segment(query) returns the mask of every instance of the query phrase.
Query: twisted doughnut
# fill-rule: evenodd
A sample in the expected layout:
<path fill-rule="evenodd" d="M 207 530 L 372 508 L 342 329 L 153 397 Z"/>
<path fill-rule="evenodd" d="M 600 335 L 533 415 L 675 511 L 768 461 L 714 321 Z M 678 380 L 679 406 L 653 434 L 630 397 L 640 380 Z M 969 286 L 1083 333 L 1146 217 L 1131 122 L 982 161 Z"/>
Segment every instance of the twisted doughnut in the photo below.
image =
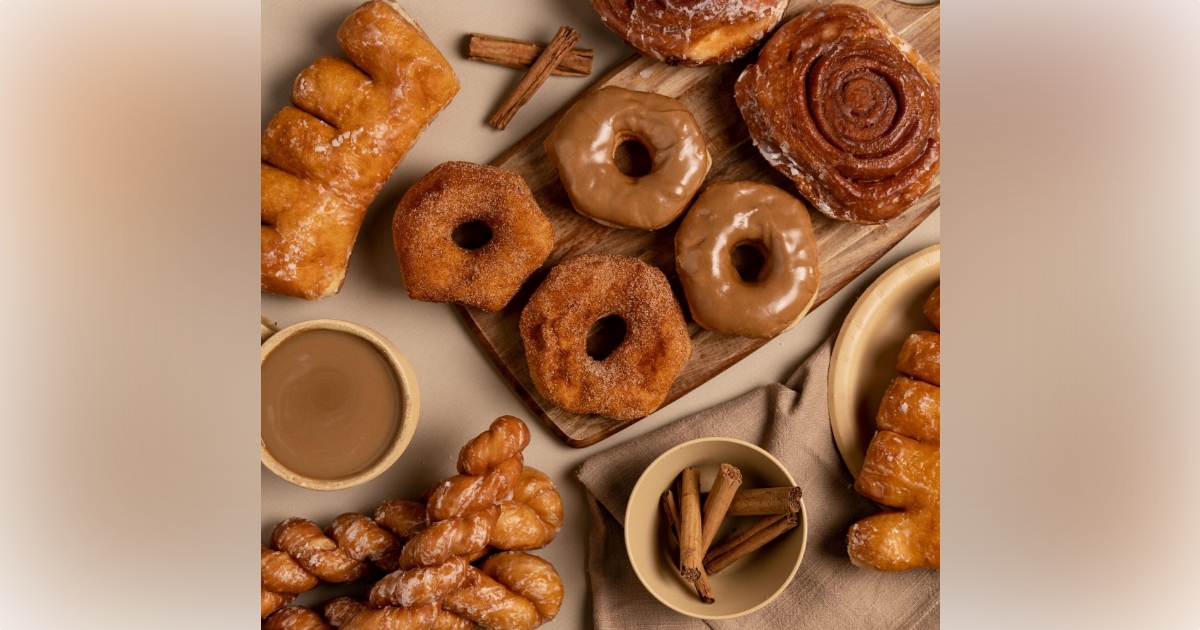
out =
<path fill-rule="evenodd" d="M 475 560 L 485 551 L 501 512 L 498 502 L 510 500 L 522 469 L 522 451 L 531 439 L 527 426 L 517 418 L 506 415 L 494 421 L 489 429 L 466 444 L 459 455 L 459 475 L 436 484 L 429 492 L 430 506 L 423 508 L 429 527 L 419 521 L 417 510 L 407 502 L 390 501 L 379 508 L 375 520 L 355 513 L 339 516 L 325 533 L 308 519 L 291 518 L 280 523 L 272 534 L 271 549 L 261 549 L 261 613 L 263 618 L 321 582 L 348 582 L 361 578 L 369 568 L 368 561 L 388 571 L 426 567 L 447 562 L 452 556 L 463 555 Z M 469 470 L 483 473 L 470 475 Z"/>
<path fill-rule="evenodd" d="M 477 567 L 467 567 L 463 585 L 445 595 L 440 607 L 428 604 L 411 607 L 391 606 L 370 609 L 365 603 L 347 598 L 337 598 L 323 604 L 321 613 L 297 606 L 289 606 L 271 615 L 264 625 L 265 630 L 328 630 L 334 628 L 342 630 L 466 630 L 477 624 L 493 630 L 531 630 L 554 618 L 561 607 L 563 592 L 561 579 L 551 564 L 544 559 L 522 552 L 513 551 L 491 555 Z"/>

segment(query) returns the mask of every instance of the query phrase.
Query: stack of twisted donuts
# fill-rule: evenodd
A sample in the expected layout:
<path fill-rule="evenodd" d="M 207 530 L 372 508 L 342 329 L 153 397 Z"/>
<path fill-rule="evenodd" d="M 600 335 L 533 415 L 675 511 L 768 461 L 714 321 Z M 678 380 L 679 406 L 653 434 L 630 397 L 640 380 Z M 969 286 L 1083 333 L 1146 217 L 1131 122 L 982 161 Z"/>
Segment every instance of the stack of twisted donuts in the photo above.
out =
<path fill-rule="evenodd" d="M 527 426 L 518 418 L 503 416 L 461 449 L 457 464 L 459 474 L 437 483 L 424 494 L 422 502 L 395 500 L 383 504 L 371 518 L 356 513 L 338 517 L 325 532 L 310 520 L 293 518 L 281 522 L 272 534 L 270 550 L 264 547 L 261 553 L 261 611 L 268 628 L 464 628 L 476 624 L 497 630 L 529 630 L 556 616 L 562 599 L 562 583 L 552 565 L 523 551 L 539 548 L 552 541 L 562 523 L 562 501 L 552 481 L 540 471 L 524 467 L 522 452 L 531 439 Z M 286 605 L 297 595 L 325 582 L 348 582 L 364 577 L 372 564 L 388 572 L 370 591 L 367 603 L 339 598 L 322 607 L 327 620 L 307 608 Z M 488 557 L 476 567 L 470 564 L 487 554 L 490 547 L 504 551 Z"/>

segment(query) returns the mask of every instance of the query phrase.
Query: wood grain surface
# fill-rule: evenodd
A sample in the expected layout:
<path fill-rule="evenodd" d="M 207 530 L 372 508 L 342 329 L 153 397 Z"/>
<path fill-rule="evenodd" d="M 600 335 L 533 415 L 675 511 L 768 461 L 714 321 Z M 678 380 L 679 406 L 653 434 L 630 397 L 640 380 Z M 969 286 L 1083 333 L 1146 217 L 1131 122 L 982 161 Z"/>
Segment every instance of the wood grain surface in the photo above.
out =
<path fill-rule="evenodd" d="M 532 293 L 553 266 L 564 259 L 590 252 L 634 256 L 664 271 L 681 303 L 685 304 L 674 265 L 674 236 L 681 219 L 655 232 L 608 228 L 575 212 L 542 145 L 570 103 L 503 154 L 493 164 L 522 175 L 555 229 L 555 247 L 548 259 L 504 310 L 494 314 L 468 307 L 457 307 L 467 326 L 517 394 L 548 427 L 571 447 L 585 447 L 600 441 L 637 422 L 570 413 L 557 408 L 538 393 L 531 381 L 518 328 L 520 314 Z M 677 68 L 635 55 L 591 86 L 580 98 L 604 86 L 614 85 L 634 90 L 655 92 L 679 99 L 694 113 L 707 140 L 713 163 L 705 184 L 723 179 L 759 181 L 773 185 L 800 197 L 792 183 L 772 168 L 754 148 L 733 96 L 733 84 L 754 53 L 742 61 L 705 68 Z M 821 287 L 813 308 L 821 304 L 881 257 L 940 205 L 940 177 L 931 189 L 902 215 L 883 225 L 863 226 L 835 221 L 808 207 L 818 243 Z M 767 342 L 704 331 L 687 316 L 694 353 L 669 392 L 664 405 L 697 388 Z M 859 0 L 851 2 L 875 12 L 925 57 L 935 70 L 940 70 L 940 6 L 909 6 L 893 0 Z M 811 6 L 831 3 L 794 0 L 788 10 L 789 17 Z"/>

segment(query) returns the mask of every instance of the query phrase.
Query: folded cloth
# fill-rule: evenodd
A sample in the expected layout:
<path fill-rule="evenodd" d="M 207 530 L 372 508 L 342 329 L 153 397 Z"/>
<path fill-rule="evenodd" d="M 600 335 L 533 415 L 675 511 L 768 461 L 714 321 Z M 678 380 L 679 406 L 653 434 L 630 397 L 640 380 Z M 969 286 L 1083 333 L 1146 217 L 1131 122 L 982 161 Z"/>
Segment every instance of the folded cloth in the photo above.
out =
<path fill-rule="evenodd" d="M 833 441 L 827 406 L 827 374 L 833 342 L 832 338 L 811 355 L 784 385 L 770 384 L 588 459 L 577 473 L 586 489 L 594 520 L 589 542 L 588 568 L 592 590 L 595 627 L 599 630 L 637 628 L 763 630 L 775 628 L 829 630 L 919 629 L 940 627 L 940 573 L 929 569 L 886 574 L 852 565 L 845 549 L 849 525 L 879 509 L 853 490 L 853 478 L 844 465 Z M 747 616 L 724 620 L 699 620 L 677 613 L 658 602 L 639 582 L 626 555 L 622 528 L 628 498 L 640 474 L 658 455 L 685 441 L 708 436 L 732 437 L 759 445 L 780 460 L 801 485 L 808 519 L 808 540 L 804 558 L 792 583 L 771 604 Z"/>

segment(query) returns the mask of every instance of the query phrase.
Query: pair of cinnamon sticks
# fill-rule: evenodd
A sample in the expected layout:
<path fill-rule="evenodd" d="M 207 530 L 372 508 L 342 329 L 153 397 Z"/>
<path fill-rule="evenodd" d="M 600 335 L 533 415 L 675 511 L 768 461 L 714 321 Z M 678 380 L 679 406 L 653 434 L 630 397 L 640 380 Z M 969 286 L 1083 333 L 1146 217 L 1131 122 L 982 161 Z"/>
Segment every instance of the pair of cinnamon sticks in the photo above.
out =
<path fill-rule="evenodd" d="M 580 39 L 580 34 L 570 27 L 561 26 L 551 42 L 544 46 L 531 42 L 479 34 L 471 34 L 468 43 L 468 59 L 517 68 L 528 68 L 527 73 L 508 95 L 489 120 L 489 124 L 501 131 L 505 128 L 520 107 L 527 103 L 551 74 L 571 76 L 587 76 L 591 72 L 593 51 L 573 48 Z"/>
<path fill-rule="evenodd" d="M 699 484 L 699 469 L 686 468 L 677 479 L 674 490 L 669 489 L 661 496 L 661 505 L 669 536 L 679 549 L 678 567 L 681 577 L 694 585 L 702 602 L 713 603 L 715 598 L 708 576 L 718 572 L 799 524 L 800 487 L 787 487 L 741 490 L 742 476 L 738 468 L 723 462 L 707 498 L 701 496 Z M 766 515 L 763 519 L 741 532 L 731 536 L 716 547 L 711 547 L 717 531 L 726 515 Z"/>

